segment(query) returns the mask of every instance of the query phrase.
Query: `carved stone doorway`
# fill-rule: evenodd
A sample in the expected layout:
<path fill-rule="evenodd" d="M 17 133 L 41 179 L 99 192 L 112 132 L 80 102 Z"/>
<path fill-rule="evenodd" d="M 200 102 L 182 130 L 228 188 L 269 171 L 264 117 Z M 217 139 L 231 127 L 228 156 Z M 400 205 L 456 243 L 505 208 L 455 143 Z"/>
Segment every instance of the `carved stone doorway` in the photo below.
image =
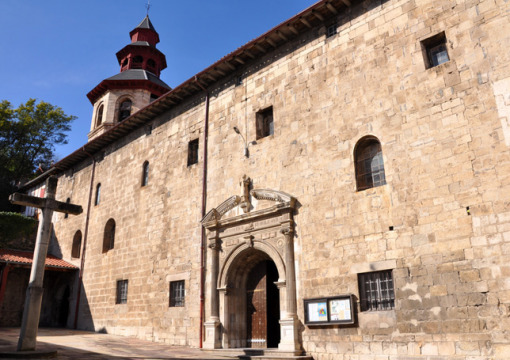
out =
<path fill-rule="evenodd" d="M 208 306 L 208 319 L 205 323 L 205 349 L 258 347 L 262 348 L 277 347 L 279 351 L 301 351 L 302 347 L 297 334 L 298 322 L 296 311 L 296 288 L 294 264 L 294 227 L 293 214 L 296 202 L 295 198 L 282 192 L 264 189 L 253 189 L 248 193 L 246 186 L 244 197 L 233 196 L 209 212 L 202 220 L 202 224 L 208 231 L 207 239 L 209 248 L 207 264 L 208 280 L 208 290 L 205 295 Z M 266 294 L 265 299 L 257 298 L 255 294 L 262 291 Z M 258 315 L 253 313 L 253 307 L 262 309 Z"/>

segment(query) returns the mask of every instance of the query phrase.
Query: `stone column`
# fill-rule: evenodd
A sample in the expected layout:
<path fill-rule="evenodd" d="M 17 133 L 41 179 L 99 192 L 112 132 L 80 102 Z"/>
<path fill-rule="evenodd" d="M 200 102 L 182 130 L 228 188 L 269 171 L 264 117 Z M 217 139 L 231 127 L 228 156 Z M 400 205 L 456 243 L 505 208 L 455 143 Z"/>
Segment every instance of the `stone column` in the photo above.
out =
<path fill-rule="evenodd" d="M 219 241 L 215 232 L 214 236 L 209 239 L 210 241 L 208 246 L 211 250 L 211 260 L 209 269 L 211 274 L 210 291 L 210 315 L 208 320 L 204 324 L 206 338 L 203 347 L 209 349 L 221 348 L 221 332 L 219 316 L 219 293 L 217 287 L 219 268 L 219 254 L 220 246 Z"/>
<path fill-rule="evenodd" d="M 295 351 L 301 349 L 301 345 L 299 342 L 297 331 L 298 327 L 296 289 L 296 283 L 294 257 L 294 247 L 293 238 L 294 232 L 291 224 L 289 226 L 281 229 L 280 232 L 285 236 L 285 253 L 286 279 L 286 302 L 285 300 L 287 314 L 287 318 L 280 320 L 281 330 L 281 339 L 278 348 L 284 351 Z"/>

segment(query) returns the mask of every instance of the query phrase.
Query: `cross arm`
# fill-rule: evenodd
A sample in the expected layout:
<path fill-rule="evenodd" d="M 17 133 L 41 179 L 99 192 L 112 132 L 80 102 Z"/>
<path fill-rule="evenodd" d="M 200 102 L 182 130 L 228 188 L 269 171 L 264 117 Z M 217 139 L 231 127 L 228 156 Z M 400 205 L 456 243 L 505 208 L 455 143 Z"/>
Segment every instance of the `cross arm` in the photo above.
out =
<path fill-rule="evenodd" d="M 82 206 L 54 200 L 54 199 L 36 197 L 20 193 L 15 193 L 10 195 L 9 199 L 11 203 L 19 205 L 40 208 L 50 208 L 55 211 L 60 212 L 76 215 L 81 214 L 83 211 Z"/>

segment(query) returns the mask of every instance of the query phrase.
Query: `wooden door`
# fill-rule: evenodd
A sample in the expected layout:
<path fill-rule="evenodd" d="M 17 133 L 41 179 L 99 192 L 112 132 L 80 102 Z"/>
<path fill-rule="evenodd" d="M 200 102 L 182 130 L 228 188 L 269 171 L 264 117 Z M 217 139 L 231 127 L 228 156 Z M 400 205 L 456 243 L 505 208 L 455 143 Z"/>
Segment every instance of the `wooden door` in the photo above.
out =
<path fill-rule="evenodd" d="M 250 272 L 248 276 L 246 291 L 247 299 L 247 346 L 254 348 L 267 348 L 267 288 L 266 284 L 267 280 L 267 263 L 264 261 L 256 265 Z"/>

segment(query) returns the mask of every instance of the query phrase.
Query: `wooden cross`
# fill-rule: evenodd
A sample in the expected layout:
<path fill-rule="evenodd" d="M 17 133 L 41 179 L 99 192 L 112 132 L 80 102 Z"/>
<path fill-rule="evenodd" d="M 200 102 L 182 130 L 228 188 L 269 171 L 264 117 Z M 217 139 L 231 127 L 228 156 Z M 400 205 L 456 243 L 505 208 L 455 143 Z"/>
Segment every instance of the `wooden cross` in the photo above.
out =
<path fill-rule="evenodd" d="M 10 195 L 9 199 L 11 203 L 26 206 L 41 208 L 42 214 L 38 228 L 33 260 L 28 288 L 26 293 L 25 304 L 23 312 L 22 323 L 17 351 L 31 351 L 35 350 L 43 291 L 43 283 L 45 263 L 52 227 L 51 222 L 52 216 L 54 211 L 76 215 L 81 214 L 83 210 L 81 206 L 54 200 L 55 196 L 58 178 L 54 176 L 50 176 L 46 181 L 46 194 L 45 198 L 41 198 L 19 193 L 15 193 Z"/>

